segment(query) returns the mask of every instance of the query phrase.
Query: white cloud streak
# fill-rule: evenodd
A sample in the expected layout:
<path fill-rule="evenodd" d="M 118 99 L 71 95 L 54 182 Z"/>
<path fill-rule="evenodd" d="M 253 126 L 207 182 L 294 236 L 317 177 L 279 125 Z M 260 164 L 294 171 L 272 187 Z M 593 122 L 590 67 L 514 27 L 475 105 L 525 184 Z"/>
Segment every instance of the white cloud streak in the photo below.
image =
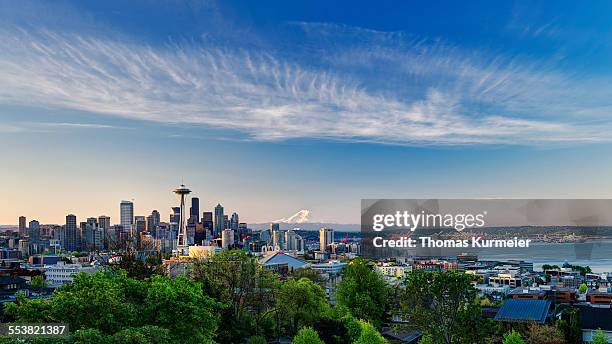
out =
<path fill-rule="evenodd" d="M 571 114 L 581 111 L 592 112 L 590 108 L 602 104 L 588 104 L 588 108 L 572 103 L 580 94 L 566 78 L 556 73 L 539 71 L 514 59 L 494 58 L 485 59 L 458 52 L 456 48 L 356 29 L 352 34 L 368 36 L 367 43 L 338 51 L 326 46 L 318 66 L 270 52 L 196 44 L 171 44 L 161 47 L 136 44 L 124 40 L 43 31 L 5 30 L 0 30 L 0 102 L 7 104 L 41 105 L 156 122 L 203 125 L 245 133 L 253 139 L 269 141 L 307 138 L 408 145 L 500 144 L 535 144 L 557 142 L 595 142 L 608 140 L 606 127 L 581 124 Z M 306 31 L 337 30 L 335 26 L 301 24 Z M 560 104 L 570 104 L 570 109 L 561 109 L 558 104 L 551 105 L 551 99 L 564 99 Z M 555 111 L 566 111 L 570 116 L 555 116 Z M 366 75 L 373 72 L 380 71 L 380 75 Z"/>

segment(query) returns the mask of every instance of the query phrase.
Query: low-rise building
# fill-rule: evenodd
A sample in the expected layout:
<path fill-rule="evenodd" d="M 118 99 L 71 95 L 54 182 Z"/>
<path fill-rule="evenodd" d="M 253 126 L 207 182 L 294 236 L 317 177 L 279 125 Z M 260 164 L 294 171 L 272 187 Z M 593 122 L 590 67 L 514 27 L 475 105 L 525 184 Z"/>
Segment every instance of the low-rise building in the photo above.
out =
<path fill-rule="evenodd" d="M 67 264 L 63 262 L 59 262 L 54 265 L 45 266 L 45 273 L 44 271 L 45 278 L 50 287 L 59 287 L 63 285 L 72 283 L 75 275 L 82 272 L 89 273 L 95 272 L 99 267 L 92 265 L 78 264 L 80 263 L 72 264 Z"/>

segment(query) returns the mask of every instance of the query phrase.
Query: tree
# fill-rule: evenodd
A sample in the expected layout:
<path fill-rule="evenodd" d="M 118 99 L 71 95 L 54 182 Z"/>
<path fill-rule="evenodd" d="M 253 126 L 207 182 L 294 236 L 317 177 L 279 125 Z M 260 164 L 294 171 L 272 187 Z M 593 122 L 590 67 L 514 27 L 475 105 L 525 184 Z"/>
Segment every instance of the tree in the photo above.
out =
<path fill-rule="evenodd" d="M 369 321 L 376 326 L 380 326 L 386 314 L 389 303 L 389 292 L 387 284 L 380 277 L 377 273 L 369 268 L 363 259 L 359 258 L 355 258 L 347 264 L 342 275 L 342 280 L 338 285 L 336 291 L 336 298 L 339 304 L 348 308 L 355 317 Z"/>
<path fill-rule="evenodd" d="M 503 344 L 526 344 L 519 333 L 514 330 L 511 330 L 511 331 L 507 333 L 504 335 Z"/>
<path fill-rule="evenodd" d="M 253 336 L 248 339 L 247 344 L 266 344 L 268 343 L 264 336 Z"/>
<path fill-rule="evenodd" d="M 595 333 L 592 338 L 592 344 L 608 344 L 608 336 L 600 329 L 598 329 Z"/>
<path fill-rule="evenodd" d="M 47 283 L 43 276 L 41 275 L 36 275 L 38 276 L 33 276 L 30 283 L 32 286 L 33 287 L 39 289 L 39 290 L 47 287 Z"/>
<path fill-rule="evenodd" d="M 288 276 L 299 281 L 300 278 L 307 278 L 324 288 L 325 287 L 326 279 L 320 272 L 312 268 L 308 267 L 308 268 L 297 269 L 293 271 Z"/>
<path fill-rule="evenodd" d="M 577 310 L 572 309 L 562 314 L 562 319 L 557 321 L 557 327 L 563 335 L 565 339 L 568 344 L 582 344 L 583 342 L 581 326 L 580 314 Z"/>
<path fill-rule="evenodd" d="M 341 320 L 347 332 L 347 336 L 350 342 L 353 342 L 357 340 L 361 334 L 361 330 L 362 328 L 360 322 L 350 314 L 346 314 Z"/>
<path fill-rule="evenodd" d="M 347 329 L 346 328 L 341 320 L 333 319 L 327 317 L 323 317 L 317 321 L 313 324 L 313 328 L 319 333 L 321 340 L 327 344 L 348 344 L 352 343 L 348 339 Z"/>
<path fill-rule="evenodd" d="M 227 250 L 208 258 L 198 260 L 194 263 L 191 275 L 193 279 L 201 283 L 205 294 L 226 305 L 221 311 L 221 322 L 225 325 L 220 330 L 216 338 L 217 342 L 241 342 L 244 337 L 262 333 L 261 327 L 276 313 L 276 297 L 279 287 L 278 278 L 271 272 L 265 269 L 259 262 L 257 258 L 239 250 Z M 250 328 L 253 322 L 254 328 Z"/>
<path fill-rule="evenodd" d="M 165 343 L 209 343 L 217 330 L 219 304 L 203 294 L 201 285 L 184 277 L 172 279 L 158 275 L 149 280 L 138 280 L 127 276 L 125 271 L 121 270 L 116 272 L 106 271 L 89 274 L 83 273 L 76 275 L 73 283 L 57 290 L 48 300 L 42 299 L 28 300 L 20 294 L 16 303 L 6 305 L 5 312 L 20 322 L 62 322 L 68 324 L 78 343 Z M 128 342 L 122 338 L 131 338 Z M 159 338 L 156 342 L 152 337 Z M 100 341 L 101 336 L 106 339 Z"/>
<path fill-rule="evenodd" d="M 296 333 L 298 328 L 305 326 L 310 326 L 321 317 L 328 309 L 324 290 L 318 285 L 306 278 L 302 278 L 299 280 L 290 279 L 283 283 L 280 289 L 277 300 L 277 309 L 284 318 L 288 319 L 288 329 L 290 334 Z"/>
<path fill-rule="evenodd" d="M 182 338 L 184 343 L 202 343 L 212 341 L 218 319 L 214 312 L 221 305 L 203 294 L 201 285 L 190 280 L 186 277 L 182 276 L 171 279 L 160 276 L 153 276 L 144 301 L 144 315 L 148 315 L 147 323 L 155 324 L 169 330 L 173 334 L 178 335 Z"/>
<path fill-rule="evenodd" d="M 488 330 L 490 326 L 484 326 L 484 321 L 481 317 L 481 309 L 478 302 L 477 293 L 472 284 L 473 276 L 455 271 L 444 271 L 428 272 L 421 270 L 413 270 L 407 276 L 404 282 L 405 286 L 400 301 L 402 315 L 411 325 L 415 329 L 429 334 L 447 344 L 454 343 L 479 343 L 487 336 L 482 332 Z"/>
<path fill-rule="evenodd" d="M 580 294 L 584 294 L 587 293 L 588 289 L 587 285 L 584 283 L 582 283 L 579 288 L 578 291 Z"/>
<path fill-rule="evenodd" d="M 319 337 L 318 333 L 310 327 L 302 327 L 292 341 L 292 344 L 325 344 Z"/>
<path fill-rule="evenodd" d="M 438 344 L 435 340 L 431 334 L 424 334 L 421 338 L 418 343 L 421 344 Z"/>
<path fill-rule="evenodd" d="M 365 321 L 361 321 L 361 332 L 359 338 L 353 344 L 387 344 L 388 342 L 374 327 L 373 325 Z"/>
<path fill-rule="evenodd" d="M 553 326 L 543 325 L 539 325 L 535 323 L 529 324 L 528 333 L 528 339 L 531 344 L 565 344 L 564 336 L 561 331 L 557 328 Z"/>

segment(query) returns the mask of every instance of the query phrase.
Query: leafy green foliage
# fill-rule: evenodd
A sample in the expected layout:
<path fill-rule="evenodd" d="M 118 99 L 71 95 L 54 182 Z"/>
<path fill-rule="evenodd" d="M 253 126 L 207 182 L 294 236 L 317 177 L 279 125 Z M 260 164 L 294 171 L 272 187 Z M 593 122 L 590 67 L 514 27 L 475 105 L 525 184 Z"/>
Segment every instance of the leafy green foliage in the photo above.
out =
<path fill-rule="evenodd" d="M 247 344 L 266 344 L 268 343 L 264 336 L 253 336 L 248 339 Z"/>
<path fill-rule="evenodd" d="M 216 313 L 220 305 L 203 294 L 201 286 L 185 277 L 171 278 L 156 276 L 149 280 L 139 280 L 128 277 L 124 271 L 76 274 L 73 284 L 65 286 L 57 291 L 49 300 L 38 299 L 30 300 L 20 297 L 15 304 L 8 304 L 4 311 L 20 322 L 63 322 L 68 324 L 74 333 L 75 341 L 79 343 L 149 343 L 154 344 L 160 342 L 202 343 L 211 342 L 217 327 L 218 319 Z M 152 337 L 161 338 L 159 342 L 153 341 Z M 123 339 L 130 338 L 128 342 Z"/>
<path fill-rule="evenodd" d="M 511 331 L 505 334 L 503 340 L 503 344 L 526 344 L 519 333 L 514 330 L 511 330 Z"/>
<path fill-rule="evenodd" d="M 39 289 L 43 289 L 43 288 L 47 287 L 47 283 L 42 275 L 36 275 L 38 276 L 33 276 L 30 283 L 32 287 Z"/>
<path fill-rule="evenodd" d="M 362 328 L 360 322 L 355 318 L 352 315 L 348 314 L 341 319 L 344 326 L 347 332 L 347 336 L 351 342 L 353 342 L 357 340 L 361 334 L 361 330 Z"/>
<path fill-rule="evenodd" d="M 381 336 L 379 332 L 375 329 L 373 325 L 364 321 L 361 321 L 361 330 L 359 338 L 353 344 L 386 344 L 389 342 Z"/>
<path fill-rule="evenodd" d="M 288 327 L 289 333 L 296 333 L 298 328 L 305 326 L 311 326 L 315 321 L 319 320 L 324 313 L 329 311 L 324 290 L 318 285 L 306 278 L 302 278 L 298 280 L 289 279 L 282 285 L 278 294 L 277 303 L 277 308 L 284 318 L 288 320 Z"/>
<path fill-rule="evenodd" d="M 598 329 L 593 336 L 592 340 L 592 344 L 607 344 L 608 342 L 608 336 L 600 329 Z"/>
<path fill-rule="evenodd" d="M 574 309 L 564 313 L 561 320 L 557 321 L 557 327 L 564 337 L 566 342 L 569 344 L 583 344 L 582 336 L 580 315 L 577 310 Z"/>
<path fill-rule="evenodd" d="M 580 294 L 584 294 L 587 293 L 588 289 L 587 285 L 584 283 L 582 283 L 579 288 L 578 291 Z"/>
<path fill-rule="evenodd" d="M 481 332 L 491 328 L 481 320 L 481 310 L 476 291 L 472 284 L 472 276 L 454 271 L 444 271 L 428 272 L 420 270 L 414 270 L 409 273 L 404 282 L 405 286 L 401 298 L 401 308 L 402 314 L 411 324 L 414 328 L 424 333 L 428 333 L 445 343 L 479 343 L 486 335 Z"/>
<path fill-rule="evenodd" d="M 302 327 L 292 341 L 292 344 L 325 344 L 319 337 L 318 333 L 310 327 Z"/>
<path fill-rule="evenodd" d="M 337 287 L 336 296 L 338 303 L 348 308 L 355 317 L 366 320 L 377 326 L 381 324 L 385 316 L 389 303 L 389 292 L 387 284 L 382 280 L 378 274 L 367 266 L 364 260 L 360 258 L 356 258 L 349 262 L 343 272 L 342 280 Z"/>
<path fill-rule="evenodd" d="M 280 283 L 275 275 L 261 266 L 256 257 L 248 255 L 243 251 L 235 250 L 228 250 L 215 255 L 209 259 L 202 259 L 193 264 L 192 278 L 201 283 L 205 294 L 210 296 L 226 306 L 221 311 L 221 321 L 224 325 L 220 330 L 216 338 L 218 342 L 224 343 L 241 342 L 243 338 L 253 334 L 257 335 L 278 327 L 275 319 L 276 311 L 276 296 Z"/>

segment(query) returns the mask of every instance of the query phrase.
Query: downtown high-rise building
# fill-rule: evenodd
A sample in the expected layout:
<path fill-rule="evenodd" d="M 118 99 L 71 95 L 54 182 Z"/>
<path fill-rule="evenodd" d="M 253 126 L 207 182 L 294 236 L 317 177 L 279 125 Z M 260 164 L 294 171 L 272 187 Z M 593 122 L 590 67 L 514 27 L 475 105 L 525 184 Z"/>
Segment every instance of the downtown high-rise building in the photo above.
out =
<path fill-rule="evenodd" d="M 214 221 L 215 231 L 215 236 L 220 236 L 225 228 L 224 225 L 224 211 L 223 206 L 220 205 L 222 204 L 218 204 L 214 209 L 215 215 Z"/>
<path fill-rule="evenodd" d="M 170 229 L 174 231 L 178 232 L 180 220 L 180 207 L 172 207 L 171 209 L 172 211 L 170 215 L 169 221 L 170 223 Z"/>
<path fill-rule="evenodd" d="M 77 230 L 78 232 L 77 224 L 77 220 L 75 215 L 70 214 L 66 216 L 66 222 L 64 228 L 64 240 L 63 247 L 68 251 L 74 251 L 78 249 L 77 241 L 78 239 Z"/>
<path fill-rule="evenodd" d="M 324 228 L 324 227 L 320 229 L 319 237 L 320 235 L 320 251 L 325 252 L 323 251 L 327 251 L 329 246 L 334 242 L 334 230 L 330 228 Z"/>
<path fill-rule="evenodd" d="M 235 211 L 231 216 L 230 220 L 230 224 L 229 228 L 235 231 L 239 230 L 238 229 L 239 223 L 239 216 Z"/>
<path fill-rule="evenodd" d="M 37 220 L 33 220 L 29 222 L 29 224 L 28 229 L 30 241 L 33 244 L 38 244 L 40 240 L 40 225 L 38 221 Z"/>
<path fill-rule="evenodd" d="M 147 216 L 146 225 L 146 230 L 147 232 L 155 237 L 157 228 L 159 227 L 161 221 L 161 217 L 160 213 L 156 210 L 153 210 L 151 214 Z"/>
<path fill-rule="evenodd" d="M 199 198 L 197 197 L 192 197 L 191 199 L 191 203 L 190 214 L 189 219 L 194 223 L 198 223 L 199 221 Z"/>
<path fill-rule="evenodd" d="M 103 231 L 108 232 L 111 226 L 111 218 L 108 216 L 103 215 L 98 217 L 98 224 L 101 229 L 103 229 Z"/>
<path fill-rule="evenodd" d="M 213 213 L 211 212 L 203 212 L 202 217 L 202 225 L 206 236 L 211 238 L 209 239 L 211 239 L 215 236 L 214 229 Z"/>
<path fill-rule="evenodd" d="M 20 216 L 19 219 L 19 237 L 22 238 L 26 236 L 27 234 L 27 230 L 26 221 L 27 221 L 25 216 Z"/>
<path fill-rule="evenodd" d="M 125 200 L 123 200 L 120 204 L 120 223 L 123 227 L 123 228 L 127 230 L 131 230 L 134 223 L 134 206 L 133 202 Z"/>

